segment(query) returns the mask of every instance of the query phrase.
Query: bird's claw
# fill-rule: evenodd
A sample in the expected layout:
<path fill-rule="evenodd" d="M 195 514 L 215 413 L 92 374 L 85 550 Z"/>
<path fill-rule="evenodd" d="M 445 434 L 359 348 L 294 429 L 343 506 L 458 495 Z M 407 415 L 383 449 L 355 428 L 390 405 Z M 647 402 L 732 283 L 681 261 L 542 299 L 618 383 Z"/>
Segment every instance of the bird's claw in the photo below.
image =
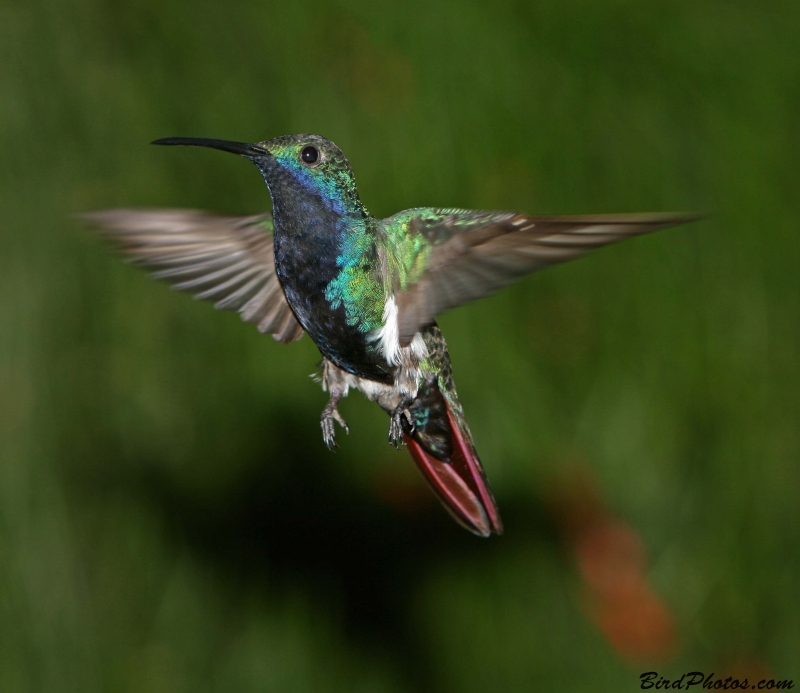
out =
<path fill-rule="evenodd" d="M 403 440 L 403 436 L 404 432 L 402 419 L 404 415 L 407 421 L 411 422 L 412 418 L 408 409 L 404 407 L 397 407 L 391 416 L 388 439 L 391 445 L 397 448 L 401 447 Z"/>
<path fill-rule="evenodd" d="M 322 414 L 320 422 L 322 430 L 323 440 L 326 446 L 333 451 L 337 445 L 335 438 L 335 432 L 334 421 L 340 425 L 344 429 L 345 433 L 349 434 L 349 428 L 346 422 L 335 406 L 331 408 L 326 407 Z"/>

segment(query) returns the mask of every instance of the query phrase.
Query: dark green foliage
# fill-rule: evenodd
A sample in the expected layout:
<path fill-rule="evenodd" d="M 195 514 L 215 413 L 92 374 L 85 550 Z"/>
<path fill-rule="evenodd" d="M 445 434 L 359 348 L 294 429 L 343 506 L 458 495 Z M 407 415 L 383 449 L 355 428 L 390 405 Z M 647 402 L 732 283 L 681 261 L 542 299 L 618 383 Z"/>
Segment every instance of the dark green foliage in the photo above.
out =
<path fill-rule="evenodd" d="M 635 690 L 641 670 L 720 672 L 740 661 L 761 663 L 777 677 L 800 679 L 800 511 L 800 281 L 798 277 L 800 70 L 797 2 L 671 2 L 327 3 L 26 2 L 7 0 L 0 10 L 0 278 L 0 691 L 77 692 Z M 453 524 L 423 487 L 407 455 L 386 445 L 386 416 L 356 393 L 340 406 L 353 429 L 334 456 L 323 447 L 317 420 L 326 397 L 308 377 L 319 358 L 309 339 L 281 346 L 236 318 L 170 291 L 114 258 L 70 215 L 102 207 L 194 207 L 235 214 L 264 212 L 270 201 L 260 176 L 246 161 L 212 152 L 148 147 L 154 138 L 178 135 L 257 141 L 292 132 L 319 132 L 342 146 L 354 168 L 363 202 L 377 217 L 424 205 L 564 214 L 695 210 L 712 212 L 712 219 L 628 242 L 545 272 L 442 318 L 462 403 L 507 525 L 504 538 L 480 541 Z M 583 587 L 551 499 L 563 471 L 592 469 L 610 509 L 641 537 L 649 557 L 648 579 L 673 616 L 681 646 L 670 664 L 630 664 L 586 615 Z"/>

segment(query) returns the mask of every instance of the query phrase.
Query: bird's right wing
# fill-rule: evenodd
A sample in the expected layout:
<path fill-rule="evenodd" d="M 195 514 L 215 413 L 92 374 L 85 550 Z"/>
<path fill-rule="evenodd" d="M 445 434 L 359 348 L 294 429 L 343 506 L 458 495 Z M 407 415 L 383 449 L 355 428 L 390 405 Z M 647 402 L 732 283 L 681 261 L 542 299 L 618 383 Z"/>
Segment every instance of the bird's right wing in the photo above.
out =
<path fill-rule="evenodd" d="M 396 250 L 393 261 L 400 344 L 405 346 L 423 326 L 431 324 L 436 316 L 447 310 L 487 295 L 524 275 L 580 256 L 596 248 L 638 235 L 698 219 L 697 215 L 675 214 L 657 214 L 575 217 L 535 217 L 516 213 L 451 209 L 419 208 L 404 211 L 382 221 L 382 230 Z"/>
<path fill-rule="evenodd" d="M 215 301 L 215 308 L 239 311 L 243 320 L 256 324 L 260 332 L 272 334 L 276 340 L 285 343 L 299 339 L 305 333 L 289 307 L 275 271 L 272 216 L 268 214 L 246 217 L 221 217 L 190 210 L 134 210 L 119 209 L 94 212 L 84 215 L 85 219 L 102 230 L 102 235 L 112 241 L 117 251 L 151 272 L 154 277 L 169 282 L 176 289 L 193 293 L 197 299 Z"/>

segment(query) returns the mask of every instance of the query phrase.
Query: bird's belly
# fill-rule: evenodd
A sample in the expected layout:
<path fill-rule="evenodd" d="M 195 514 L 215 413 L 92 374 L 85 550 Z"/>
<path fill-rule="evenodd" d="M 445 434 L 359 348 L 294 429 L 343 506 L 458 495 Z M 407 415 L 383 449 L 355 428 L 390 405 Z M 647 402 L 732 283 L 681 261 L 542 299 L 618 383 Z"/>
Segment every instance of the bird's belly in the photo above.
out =
<path fill-rule="evenodd" d="M 381 383 L 393 383 L 396 367 L 388 363 L 379 346 L 369 333 L 359 329 L 357 325 L 348 324 L 343 306 L 333 309 L 323 295 L 311 295 L 297 291 L 294 287 L 283 286 L 288 301 L 298 320 L 324 356 L 340 368 L 358 377 Z"/>

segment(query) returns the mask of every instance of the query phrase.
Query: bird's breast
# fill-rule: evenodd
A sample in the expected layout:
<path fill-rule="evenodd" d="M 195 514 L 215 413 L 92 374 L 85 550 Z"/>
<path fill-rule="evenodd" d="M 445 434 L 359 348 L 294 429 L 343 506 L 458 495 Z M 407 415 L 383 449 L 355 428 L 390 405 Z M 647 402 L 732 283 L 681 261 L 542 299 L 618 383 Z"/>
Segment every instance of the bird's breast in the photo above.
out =
<path fill-rule="evenodd" d="M 298 320 L 325 357 L 344 370 L 359 377 L 385 383 L 392 383 L 395 367 L 386 360 L 374 337 L 375 329 L 380 327 L 380 316 L 383 312 L 382 289 L 371 277 L 364 263 L 342 264 L 342 243 L 337 243 L 334 233 L 310 243 L 308 238 L 287 238 L 276 229 L 275 240 L 275 256 L 276 270 L 288 302 Z"/>

